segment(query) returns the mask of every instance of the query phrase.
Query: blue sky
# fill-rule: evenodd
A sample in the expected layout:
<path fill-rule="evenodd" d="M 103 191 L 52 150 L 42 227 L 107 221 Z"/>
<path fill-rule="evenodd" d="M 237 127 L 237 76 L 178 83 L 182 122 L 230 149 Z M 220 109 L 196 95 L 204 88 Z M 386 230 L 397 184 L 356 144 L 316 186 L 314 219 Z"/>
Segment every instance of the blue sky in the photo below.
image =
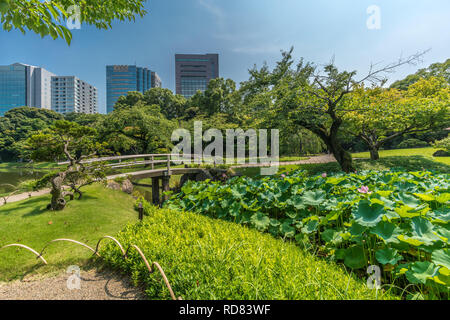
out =
<path fill-rule="evenodd" d="M 357 70 L 362 76 L 371 63 L 388 63 L 421 50 L 432 49 L 424 58 L 424 63 L 417 67 L 405 66 L 390 76 L 392 80 L 398 79 L 432 63 L 450 58 L 450 0 L 421 1 L 405 0 L 188 0 L 147 0 L 146 7 L 148 14 L 143 18 L 137 18 L 136 22 L 116 22 L 111 30 L 100 30 L 83 25 L 80 30 L 73 30 L 74 40 L 70 47 L 62 40 L 43 39 L 31 33 L 23 35 L 18 31 L 6 32 L 0 29 L 0 65 L 18 62 L 41 66 L 58 75 L 74 75 L 96 86 L 99 90 L 100 112 L 104 112 L 106 84 L 105 65 L 110 64 L 136 64 L 149 67 L 160 75 L 164 87 L 174 90 L 175 84 L 174 53 L 220 53 L 220 76 L 240 82 L 248 78 L 248 71 L 255 63 L 260 67 L 265 60 L 271 66 L 279 59 L 281 49 L 287 50 L 291 46 L 295 47 L 294 55 L 316 63 L 326 63 L 334 56 L 338 67 L 349 70 Z M 367 9 L 370 5 L 377 5 L 381 10 L 381 30 L 368 30 L 366 23 L 368 18 Z"/>

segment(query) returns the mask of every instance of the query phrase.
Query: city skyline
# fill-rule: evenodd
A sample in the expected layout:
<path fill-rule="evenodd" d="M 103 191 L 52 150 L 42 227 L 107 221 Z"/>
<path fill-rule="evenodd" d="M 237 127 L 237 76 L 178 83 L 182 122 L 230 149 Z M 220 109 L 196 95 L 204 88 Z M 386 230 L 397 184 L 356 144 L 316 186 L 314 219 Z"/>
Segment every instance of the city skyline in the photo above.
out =
<path fill-rule="evenodd" d="M 106 84 L 104 78 L 104 66 L 111 64 L 132 64 L 157 66 L 159 75 L 164 81 L 164 87 L 175 91 L 174 67 L 173 56 L 179 52 L 191 53 L 216 52 L 221 56 L 221 77 L 235 80 L 237 84 L 248 79 L 248 72 L 255 64 L 259 67 L 266 61 L 271 68 L 280 57 L 280 50 L 287 50 L 294 45 L 294 57 L 320 64 L 326 63 L 334 57 L 337 66 L 348 71 L 357 70 L 360 75 L 366 73 L 372 63 L 388 63 L 404 56 L 431 48 L 431 52 L 424 56 L 423 63 L 417 66 L 405 66 L 389 76 L 393 82 L 433 63 L 446 61 L 450 48 L 450 43 L 444 30 L 450 30 L 450 21 L 445 14 L 450 5 L 448 1 L 438 0 L 432 3 L 412 3 L 408 1 L 362 0 L 357 2 L 346 0 L 335 2 L 325 1 L 303 2 L 288 0 L 281 2 L 267 0 L 229 1 L 206 0 L 172 1 L 154 0 L 146 4 L 147 15 L 133 23 L 113 23 L 112 30 L 99 30 L 83 24 L 80 30 L 73 30 L 73 40 L 70 47 L 61 39 L 42 38 L 30 32 L 23 36 L 20 31 L 0 32 L 0 41 L 2 48 L 0 55 L 0 65 L 10 64 L 17 61 L 40 66 L 58 74 L 76 74 L 99 89 L 99 112 L 106 113 Z M 367 29 L 368 7 L 374 4 L 379 5 L 381 12 L 381 28 L 376 30 Z"/>
<path fill-rule="evenodd" d="M 153 71 L 146 67 L 139 67 L 136 65 L 106 65 L 106 90 L 107 100 L 106 113 L 110 113 L 114 110 L 114 106 L 120 96 L 126 95 L 128 92 L 135 91 L 143 93 L 155 86 L 161 86 L 161 80 L 155 71 Z"/>
<path fill-rule="evenodd" d="M 61 76 L 51 72 L 41 66 L 31 65 L 19 62 L 8 65 L 0 65 L 0 116 L 11 109 L 24 106 L 50 110 L 63 114 L 72 112 L 83 113 L 98 113 L 98 93 L 97 88 L 75 76 Z"/>
<path fill-rule="evenodd" d="M 175 75 L 176 89 L 175 93 L 182 95 L 186 98 L 190 98 L 199 90 L 203 92 L 206 90 L 210 80 L 215 79 L 220 77 L 219 72 L 219 54 L 175 54 Z"/>

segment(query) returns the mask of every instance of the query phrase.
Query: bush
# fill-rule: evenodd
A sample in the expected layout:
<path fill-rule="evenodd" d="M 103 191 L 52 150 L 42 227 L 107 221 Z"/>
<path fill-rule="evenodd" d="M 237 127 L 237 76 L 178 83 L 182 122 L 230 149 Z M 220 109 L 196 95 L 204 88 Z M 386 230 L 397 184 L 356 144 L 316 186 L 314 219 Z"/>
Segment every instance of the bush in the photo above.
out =
<path fill-rule="evenodd" d="M 441 149 L 447 152 L 448 153 L 450 153 L 450 137 L 448 137 L 444 139 L 436 142 L 434 143 L 434 147 L 440 149 Z"/>
<path fill-rule="evenodd" d="M 150 203 L 142 196 L 141 196 L 136 200 L 135 205 L 135 210 L 137 210 L 138 212 L 140 204 L 142 204 L 143 208 L 143 212 L 145 216 L 148 216 L 158 210 L 158 207 L 155 206 Z"/>
<path fill-rule="evenodd" d="M 410 139 L 404 140 L 404 141 L 399 144 L 398 144 L 397 148 L 401 149 L 416 148 L 428 147 L 430 145 L 426 142 L 418 139 L 412 138 Z"/>
<path fill-rule="evenodd" d="M 245 177 L 233 178 L 224 185 L 216 182 L 202 183 L 188 183 L 182 188 L 182 192 L 165 204 L 169 208 L 191 211 L 253 227 L 263 232 L 268 232 L 277 237 L 295 239 L 299 245 L 331 261 L 339 261 L 365 278 L 367 266 L 378 265 L 383 268 L 382 277 L 384 283 L 390 283 L 411 292 L 425 292 L 428 298 L 448 298 L 450 286 L 450 212 L 448 204 L 450 200 L 450 175 L 427 172 L 391 171 L 385 172 L 363 172 L 356 174 L 325 174 L 308 178 L 303 170 L 275 177 L 265 177 L 257 180 Z"/>
<path fill-rule="evenodd" d="M 187 212 L 183 213 L 166 209 L 157 209 L 141 223 L 127 226 L 116 238 L 126 247 L 135 244 L 141 248 L 148 259 L 159 263 L 166 273 L 176 297 L 181 296 L 184 300 L 253 299 L 367 299 L 383 298 L 392 299 L 395 297 L 381 291 L 369 290 L 364 281 L 356 280 L 335 264 L 322 261 L 303 251 L 293 244 L 278 240 L 269 235 L 235 224 Z M 119 249 L 112 242 L 102 249 L 102 255 L 110 266 L 117 268 L 128 274 L 132 274 L 134 282 L 145 284 L 147 296 L 151 299 L 170 299 L 170 295 L 158 271 L 151 275 L 136 251 L 130 251 L 128 260 L 124 260 Z"/>

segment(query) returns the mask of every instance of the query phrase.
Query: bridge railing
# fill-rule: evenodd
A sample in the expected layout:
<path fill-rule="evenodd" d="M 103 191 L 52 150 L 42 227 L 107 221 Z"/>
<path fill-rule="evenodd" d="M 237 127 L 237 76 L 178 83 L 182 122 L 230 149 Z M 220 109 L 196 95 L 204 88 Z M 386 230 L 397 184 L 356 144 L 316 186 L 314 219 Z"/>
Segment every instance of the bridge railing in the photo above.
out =
<path fill-rule="evenodd" d="M 195 158 L 195 155 L 182 155 L 182 156 L 174 154 L 142 154 L 138 155 L 115 156 L 107 157 L 103 157 L 87 159 L 80 162 L 84 164 L 89 164 L 101 162 L 115 162 L 104 165 L 111 168 L 120 168 L 131 167 L 141 165 L 151 165 L 152 170 L 154 170 L 156 165 L 166 164 L 166 168 L 170 171 L 171 163 L 182 161 L 188 156 L 191 160 Z M 71 162 L 66 161 L 57 163 L 59 166 L 67 165 Z M 139 159 L 143 159 L 144 160 L 136 161 Z"/>

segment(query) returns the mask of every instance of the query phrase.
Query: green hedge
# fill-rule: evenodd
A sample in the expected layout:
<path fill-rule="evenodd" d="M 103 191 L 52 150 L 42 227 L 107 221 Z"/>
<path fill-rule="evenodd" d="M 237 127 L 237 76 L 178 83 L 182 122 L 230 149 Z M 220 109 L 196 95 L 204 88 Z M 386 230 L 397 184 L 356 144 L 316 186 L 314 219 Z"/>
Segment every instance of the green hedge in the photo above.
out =
<path fill-rule="evenodd" d="M 150 261 L 157 261 L 165 271 L 176 295 L 186 299 L 203 299 L 207 300 L 228 299 L 284 299 L 392 299 L 393 297 L 381 291 L 367 289 L 364 281 L 357 280 L 335 264 L 320 260 L 302 250 L 293 244 L 276 239 L 269 235 L 231 223 L 187 212 L 183 213 L 169 210 L 155 210 L 141 223 L 127 226 L 118 236 L 118 240 L 126 247 L 132 244 L 138 245 Z M 152 299 L 171 299 L 159 273 L 150 274 L 136 251 L 131 251 L 128 260 L 122 259 L 120 250 L 113 244 L 104 247 L 102 254 L 110 266 L 120 269 L 127 274 L 131 274 L 135 283 L 144 283 L 148 297 Z"/>

